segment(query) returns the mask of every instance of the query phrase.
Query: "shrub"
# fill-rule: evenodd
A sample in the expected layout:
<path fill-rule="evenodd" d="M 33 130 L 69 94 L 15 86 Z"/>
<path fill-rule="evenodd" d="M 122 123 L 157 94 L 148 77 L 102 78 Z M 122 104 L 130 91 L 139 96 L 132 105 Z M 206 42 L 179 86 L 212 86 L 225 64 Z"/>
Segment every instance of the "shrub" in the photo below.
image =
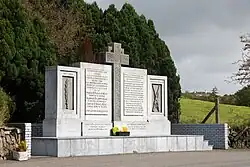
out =
<path fill-rule="evenodd" d="M 22 140 L 19 144 L 17 148 L 17 151 L 20 152 L 26 152 L 27 150 L 27 144 L 25 140 Z"/>
<path fill-rule="evenodd" d="M 9 120 L 12 113 L 14 109 L 14 104 L 12 100 L 8 94 L 4 92 L 4 91 L 1 87 L 0 89 L 0 126 L 3 126 L 5 122 L 6 123 Z"/>

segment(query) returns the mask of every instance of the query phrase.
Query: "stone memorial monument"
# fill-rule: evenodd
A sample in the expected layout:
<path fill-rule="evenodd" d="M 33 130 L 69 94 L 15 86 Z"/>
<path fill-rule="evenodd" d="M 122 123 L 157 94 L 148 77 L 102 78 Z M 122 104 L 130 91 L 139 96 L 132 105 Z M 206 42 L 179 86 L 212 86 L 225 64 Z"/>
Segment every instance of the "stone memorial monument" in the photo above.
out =
<path fill-rule="evenodd" d="M 33 155 L 47 155 L 60 157 L 90 155 L 97 155 L 127 153 L 132 153 L 133 151 L 142 152 L 176 151 L 211 150 L 211 146 L 208 146 L 208 143 L 203 141 L 203 136 L 171 136 L 171 125 L 168 119 L 167 76 L 147 75 L 147 69 L 143 69 L 127 67 L 129 64 L 129 55 L 125 54 L 120 43 L 110 43 L 106 53 L 100 55 L 99 59 L 103 64 L 89 63 L 83 62 L 75 63 L 70 67 L 65 66 L 47 67 L 45 74 L 45 118 L 43 122 L 43 137 L 34 137 L 32 140 L 32 151 Z M 126 124 L 131 135 L 127 137 L 116 137 L 110 136 L 110 130 L 115 126 L 121 126 Z"/>
<path fill-rule="evenodd" d="M 82 62 L 73 64 L 74 67 L 56 66 L 58 67 L 50 67 L 46 69 L 46 84 L 45 88 L 46 94 L 46 106 L 45 119 L 43 124 L 44 128 L 44 136 L 56 137 L 73 136 L 109 136 L 112 124 L 120 126 L 126 124 L 132 135 L 170 135 L 170 123 L 167 118 L 167 77 L 147 75 L 147 70 L 127 67 L 122 67 L 122 65 L 129 65 L 129 55 L 125 54 L 119 43 L 113 43 L 109 45 L 108 50 L 103 56 L 102 60 L 105 64 L 86 63 Z"/>

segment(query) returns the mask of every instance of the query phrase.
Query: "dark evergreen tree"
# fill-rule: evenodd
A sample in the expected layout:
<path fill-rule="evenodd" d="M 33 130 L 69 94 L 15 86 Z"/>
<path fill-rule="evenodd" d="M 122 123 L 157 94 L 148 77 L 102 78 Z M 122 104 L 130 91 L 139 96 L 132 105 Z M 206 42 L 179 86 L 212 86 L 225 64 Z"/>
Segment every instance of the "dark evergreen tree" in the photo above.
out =
<path fill-rule="evenodd" d="M 119 12 L 114 5 L 110 5 L 108 9 L 103 12 L 99 9 L 95 2 L 94 4 L 88 6 L 88 10 L 92 15 L 91 21 L 93 25 L 94 30 L 92 31 L 93 35 L 92 35 L 96 52 L 103 51 L 107 45 L 107 43 L 112 41 L 121 43 L 124 48 L 126 53 L 130 55 L 130 63 L 132 67 L 144 68 L 148 69 L 148 73 L 158 75 L 164 75 L 168 76 L 168 85 L 169 119 L 173 122 L 178 122 L 180 111 L 180 107 L 179 100 L 181 93 L 180 78 L 177 74 L 176 68 L 174 63 L 171 57 L 170 52 L 165 42 L 161 40 L 156 32 L 153 21 L 151 20 L 147 20 L 144 15 L 139 16 L 131 5 L 127 3 L 123 5 L 122 9 Z"/>
<path fill-rule="evenodd" d="M 178 122 L 180 112 L 179 100 L 181 93 L 180 83 L 180 78 L 176 73 L 176 68 L 174 62 L 171 57 L 170 52 L 164 41 L 160 39 L 156 31 L 152 20 L 147 20 L 144 15 L 139 16 L 131 5 L 127 3 L 123 5 L 122 9 L 119 12 L 114 5 L 110 5 L 108 9 L 103 12 L 96 3 L 91 4 L 87 4 L 82 0 L 67 0 L 67 9 L 57 4 L 58 0 L 47 0 L 41 1 L 27 0 L 23 0 L 24 9 L 20 0 L 1 0 L 0 6 L 0 83 L 6 92 L 10 92 L 16 104 L 16 110 L 12 120 L 25 122 L 39 120 L 43 119 L 44 107 L 44 78 L 45 66 L 53 65 L 59 62 L 73 62 L 79 60 L 78 53 L 79 46 L 82 46 L 83 39 L 87 37 L 93 41 L 94 54 L 104 50 L 108 42 L 120 42 L 124 48 L 126 53 L 130 55 L 130 63 L 132 67 L 143 68 L 147 68 L 149 74 L 165 75 L 168 76 L 168 87 L 169 119 L 173 122 Z M 58 55 L 58 61 L 56 61 L 56 52 Z"/>
<path fill-rule="evenodd" d="M 50 42 L 43 24 L 37 19 L 31 19 L 22 5 L 20 0 L 1 0 L 0 3 L 0 83 L 6 92 L 10 93 L 16 104 L 16 110 L 12 118 L 12 121 L 25 122 L 33 122 L 37 120 L 41 120 L 43 118 L 44 108 L 44 78 L 45 66 L 53 65 L 56 61 L 56 53 L 51 42 Z"/>
<path fill-rule="evenodd" d="M 234 96 L 236 100 L 236 105 L 242 106 L 246 106 L 250 107 L 250 85 L 244 87 L 243 88 L 235 93 Z"/>

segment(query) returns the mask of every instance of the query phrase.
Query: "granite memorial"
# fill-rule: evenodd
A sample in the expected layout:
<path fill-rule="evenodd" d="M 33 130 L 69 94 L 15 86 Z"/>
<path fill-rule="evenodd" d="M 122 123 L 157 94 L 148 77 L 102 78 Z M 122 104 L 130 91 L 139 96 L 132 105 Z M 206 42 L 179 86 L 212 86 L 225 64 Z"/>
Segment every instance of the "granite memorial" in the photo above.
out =
<path fill-rule="evenodd" d="M 168 119 L 168 106 L 167 91 L 168 85 L 166 76 L 147 75 L 147 69 L 141 69 L 128 67 L 129 63 L 129 55 L 125 54 L 120 43 L 111 43 L 108 47 L 108 51 L 99 57 L 103 64 L 87 63 L 83 62 L 75 63 L 70 67 L 65 66 L 47 67 L 45 74 L 45 118 L 43 122 L 43 137 L 32 138 L 33 154 L 37 155 L 68 156 L 113 154 L 134 152 L 132 150 L 139 150 L 139 152 L 154 152 L 174 150 L 187 150 L 180 145 L 181 149 L 177 149 L 179 141 L 189 140 L 184 136 L 180 138 L 176 136 L 171 136 L 171 125 Z M 129 137 L 115 138 L 110 136 L 110 130 L 115 126 L 121 126 L 126 124 L 131 135 Z M 202 150 L 203 139 L 202 136 L 194 136 L 190 138 L 191 143 L 195 145 L 191 150 L 196 150 L 200 144 L 198 150 Z M 108 146 L 112 146 L 113 150 L 106 151 Z M 209 150 L 211 147 L 207 145 L 204 150 Z M 196 145 L 192 141 L 197 138 Z M 147 148 L 141 147 L 144 143 Z M 168 142 L 168 149 L 166 145 Z"/>

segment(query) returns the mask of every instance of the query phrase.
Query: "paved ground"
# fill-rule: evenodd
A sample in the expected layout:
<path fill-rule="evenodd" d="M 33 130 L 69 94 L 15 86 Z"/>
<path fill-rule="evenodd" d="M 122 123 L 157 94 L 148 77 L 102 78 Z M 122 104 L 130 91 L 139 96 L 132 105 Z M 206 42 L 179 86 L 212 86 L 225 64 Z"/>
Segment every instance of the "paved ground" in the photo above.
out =
<path fill-rule="evenodd" d="M 250 167 L 250 151 L 244 151 L 223 151 L 201 152 L 193 152 L 171 153 L 166 153 L 144 154 L 121 155 L 109 156 L 86 157 L 68 158 L 34 158 L 26 162 L 6 161 L 0 161 L 0 167 Z"/>

